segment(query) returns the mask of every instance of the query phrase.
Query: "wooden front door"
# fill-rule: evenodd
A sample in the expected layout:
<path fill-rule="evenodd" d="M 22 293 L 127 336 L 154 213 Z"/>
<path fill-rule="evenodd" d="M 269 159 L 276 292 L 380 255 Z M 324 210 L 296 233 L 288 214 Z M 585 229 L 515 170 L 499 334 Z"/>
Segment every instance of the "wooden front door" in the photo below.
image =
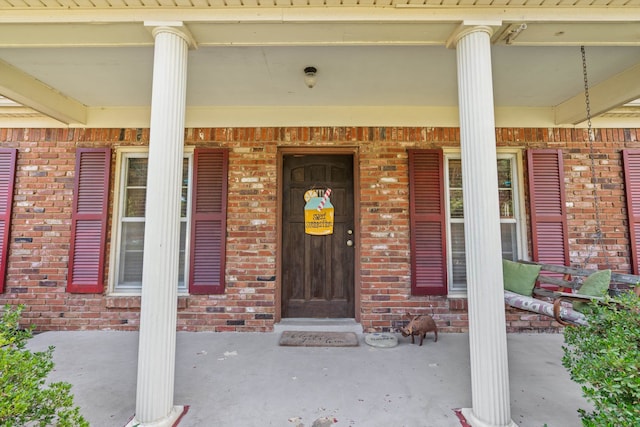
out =
<path fill-rule="evenodd" d="M 282 282 L 282 317 L 331 318 L 354 318 L 354 232 L 353 155 L 285 155 L 283 159 Z M 305 193 L 316 188 L 322 195 L 327 188 L 331 189 L 330 201 L 334 209 L 333 233 L 326 235 L 312 235 L 305 233 Z"/>

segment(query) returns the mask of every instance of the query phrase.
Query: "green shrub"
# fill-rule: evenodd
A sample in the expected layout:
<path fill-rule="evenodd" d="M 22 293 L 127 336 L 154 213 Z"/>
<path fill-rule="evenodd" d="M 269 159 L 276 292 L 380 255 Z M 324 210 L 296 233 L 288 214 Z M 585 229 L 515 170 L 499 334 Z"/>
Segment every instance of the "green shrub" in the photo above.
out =
<path fill-rule="evenodd" d="M 602 304 L 590 304 L 586 314 L 588 326 L 569 327 L 565 329 L 562 364 L 569 372 L 572 380 L 580 384 L 583 394 L 594 406 L 593 411 L 579 410 L 583 425 L 591 427 L 640 427 L 640 299 L 630 292 L 613 299 L 609 298 Z"/>
<path fill-rule="evenodd" d="M 49 347 L 45 352 L 32 352 L 25 349 L 26 341 L 32 337 L 32 329 L 20 330 L 19 321 L 23 307 L 12 308 L 7 305 L 4 309 L 0 326 L 0 425 L 5 427 L 22 426 L 39 426 L 80 427 L 90 425 L 80 414 L 79 408 L 74 407 L 70 384 L 61 382 L 45 384 L 47 376 L 54 367 L 52 359 L 54 347 Z"/>

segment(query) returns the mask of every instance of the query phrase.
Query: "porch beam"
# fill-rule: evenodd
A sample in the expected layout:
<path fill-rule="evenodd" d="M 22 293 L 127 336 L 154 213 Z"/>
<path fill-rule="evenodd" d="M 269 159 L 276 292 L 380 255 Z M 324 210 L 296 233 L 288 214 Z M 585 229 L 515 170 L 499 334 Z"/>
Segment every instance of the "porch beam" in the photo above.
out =
<path fill-rule="evenodd" d="M 402 106 L 387 107 L 377 106 L 337 106 L 284 106 L 277 109 L 257 106 L 246 107 L 230 106 L 188 107 L 185 123 L 186 128 L 205 127 L 277 127 L 300 126 L 364 126 L 435 127 L 459 127 L 458 107 Z M 89 107 L 86 124 L 69 126 L 44 115 L 33 112 L 27 115 L 15 116 L 4 114 L 0 117 L 0 127 L 95 128 L 123 127 L 128 128 L 149 128 L 150 107 Z M 495 107 L 495 115 L 496 127 L 528 128 L 547 128 L 556 127 L 553 107 L 520 108 L 514 107 Z M 637 128 L 637 119 L 631 116 L 605 114 L 593 118 L 593 126 L 603 128 Z M 584 122 L 577 125 L 561 125 L 567 128 L 585 128 Z"/>
<path fill-rule="evenodd" d="M 589 88 L 590 104 L 591 116 L 594 117 L 633 100 L 640 98 L 640 63 L 612 77 Z M 575 125 L 584 122 L 587 118 L 585 99 L 585 93 L 581 92 L 568 100 L 558 105 L 555 109 L 555 125 L 571 124 Z M 587 69 L 589 59 L 587 50 Z"/>
<path fill-rule="evenodd" d="M 75 100 L 65 96 L 42 82 L 18 69 L 4 61 L 0 60 L 0 95 L 4 96 L 14 101 L 23 106 L 28 107 L 65 124 L 86 124 L 87 116 L 87 107 Z"/>

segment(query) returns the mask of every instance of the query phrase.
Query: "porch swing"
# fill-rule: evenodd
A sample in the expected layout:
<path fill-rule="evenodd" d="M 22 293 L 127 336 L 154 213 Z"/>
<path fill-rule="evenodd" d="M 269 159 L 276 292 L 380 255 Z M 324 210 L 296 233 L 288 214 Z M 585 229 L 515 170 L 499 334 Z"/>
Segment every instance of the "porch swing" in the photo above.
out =
<path fill-rule="evenodd" d="M 586 318 L 582 312 L 586 303 L 593 301 L 602 301 L 607 293 L 612 294 L 635 287 L 634 292 L 640 296 L 640 289 L 636 286 L 640 281 L 640 276 L 611 272 L 607 251 L 603 249 L 603 239 L 601 225 L 599 200 L 596 182 L 594 143 L 595 138 L 592 128 L 585 48 L 581 46 L 584 86 L 590 154 L 590 168 L 596 224 L 593 240 L 583 264 L 586 268 L 589 263 L 596 246 L 602 250 L 607 270 L 595 270 L 577 267 L 559 266 L 526 261 L 514 262 L 503 260 L 503 270 L 505 278 L 505 303 L 512 307 L 554 318 L 560 325 L 586 325 Z M 556 286 L 559 290 L 551 291 L 538 285 L 543 284 Z M 540 274 L 541 270 L 552 274 Z"/>

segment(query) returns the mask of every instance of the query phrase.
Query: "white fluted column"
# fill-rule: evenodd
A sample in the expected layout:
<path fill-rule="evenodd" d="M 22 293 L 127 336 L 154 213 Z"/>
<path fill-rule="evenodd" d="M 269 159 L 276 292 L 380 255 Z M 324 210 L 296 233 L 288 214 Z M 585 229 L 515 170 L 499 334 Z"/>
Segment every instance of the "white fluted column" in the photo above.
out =
<path fill-rule="evenodd" d="M 166 25 L 154 24 L 152 31 L 155 41 L 146 206 L 146 214 L 139 342 L 136 406 L 136 414 L 130 425 L 153 426 L 172 426 L 182 413 L 183 408 L 173 404 L 174 391 L 178 277 L 180 230 L 180 205 L 182 178 L 187 69 L 187 59 L 189 39 L 179 22 Z"/>
<path fill-rule="evenodd" d="M 494 112 L 490 44 L 491 28 L 487 26 L 475 26 L 461 30 L 456 37 L 460 124 L 466 255 L 472 397 L 473 408 L 462 410 L 466 418 L 473 427 L 497 427 L 517 425 L 511 420 L 505 320 L 501 256 L 501 247 Z"/>

